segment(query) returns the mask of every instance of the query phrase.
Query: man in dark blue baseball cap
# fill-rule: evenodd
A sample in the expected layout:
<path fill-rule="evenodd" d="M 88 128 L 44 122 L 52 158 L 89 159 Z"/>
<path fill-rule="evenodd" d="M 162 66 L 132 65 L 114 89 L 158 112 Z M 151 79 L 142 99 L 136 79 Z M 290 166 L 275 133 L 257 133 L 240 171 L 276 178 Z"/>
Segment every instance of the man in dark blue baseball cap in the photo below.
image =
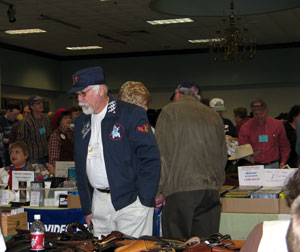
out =
<path fill-rule="evenodd" d="M 154 204 L 160 176 L 160 158 L 158 148 L 148 120 L 146 112 L 143 108 L 124 102 L 116 100 L 107 93 L 108 88 L 105 84 L 104 76 L 102 68 L 98 66 L 84 69 L 77 72 L 73 75 L 73 87 L 68 93 L 77 93 L 79 105 L 82 107 L 83 113 L 79 115 L 75 122 L 74 139 L 74 154 L 77 177 L 77 184 L 81 203 L 86 222 L 90 227 L 93 223 L 94 236 L 108 235 L 113 231 L 118 231 L 136 237 L 144 235 L 152 235 Z"/>
<path fill-rule="evenodd" d="M 178 90 L 179 93 L 185 95 L 191 95 L 195 97 L 196 99 L 200 100 L 201 98 L 200 94 L 201 92 L 201 91 L 198 85 L 193 82 L 194 81 L 190 81 L 186 80 L 188 81 L 183 81 L 179 83 L 179 84 L 176 88 L 175 92 L 174 93 L 170 98 L 171 101 L 175 101 L 174 100 L 176 94 L 176 90 Z"/>
<path fill-rule="evenodd" d="M 188 81 L 177 84 L 174 96 L 173 101 L 164 107 L 160 113 L 156 123 L 155 134 L 159 148 L 162 162 L 161 165 L 161 176 L 159 186 L 157 201 L 159 203 L 165 199 L 165 204 L 162 214 L 162 236 L 171 238 L 200 236 L 205 237 L 210 234 L 218 232 L 219 228 L 221 209 L 219 190 L 224 182 L 227 157 L 226 142 L 223 122 L 217 113 L 200 102 L 200 89 L 194 82 Z"/>
<path fill-rule="evenodd" d="M 73 83 L 73 88 L 68 92 L 69 94 L 78 92 L 84 89 L 89 86 L 94 85 L 104 84 L 105 83 L 103 71 L 102 67 L 98 66 L 96 67 L 92 67 L 81 70 L 72 75 Z"/>

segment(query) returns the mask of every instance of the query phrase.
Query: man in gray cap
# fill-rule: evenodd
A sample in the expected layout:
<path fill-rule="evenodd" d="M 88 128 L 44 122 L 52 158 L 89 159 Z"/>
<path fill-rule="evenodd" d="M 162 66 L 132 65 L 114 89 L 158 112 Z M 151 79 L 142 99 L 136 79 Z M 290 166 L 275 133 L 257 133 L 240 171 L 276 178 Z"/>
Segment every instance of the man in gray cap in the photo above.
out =
<path fill-rule="evenodd" d="M 219 190 L 223 184 L 225 179 L 225 167 L 227 159 L 225 134 L 224 127 L 221 117 L 215 112 L 200 102 L 200 91 L 198 86 L 188 80 L 179 84 L 175 91 L 173 102 L 163 108 L 158 118 L 156 125 L 156 137 L 160 152 L 162 165 L 161 168 L 161 175 L 157 200 L 159 206 L 159 199 L 165 197 L 165 206 L 162 212 L 162 226 L 163 236 L 173 238 L 198 236 L 203 237 L 219 231 L 221 208 Z"/>
<path fill-rule="evenodd" d="M 73 87 L 68 93 L 77 93 L 79 104 L 82 108 L 83 113 L 79 115 L 75 122 L 74 143 L 74 154 L 78 188 L 83 212 L 88 226 L 93 224 L 94 236 L 107 235 L 114 231 L 118 231 L 136 237 L 143 235 L 152 235 L 153 212 L 155 203 L 154 199 L 157 191 L 160 173 L 160 160 L 158 148 L 144 109 L 135 105 L 116 100 L 107 93 L 107 87 L 104 80 L 102 67 L 92 67 L 76 72 L 73 76 Z"/>
<path fill-rule="evenodd" d="M 43 102 L 45 99 L 39 96 L 31 96 L 28 100 L 28 104 L 31 112 L 25 119 L 21 121 L 16 141 L 21 141 L 25 142 L 28 146 L 30 151 L 30 157 L 29 161 L 32 163 L 38 163 L 45 164 L 49 161 L 48 158 L 48 140 L 50 135 L 52 131 L 50 121 L 48 116 L 44 112 L 44 106 Z M 50 171 L 51 173 L 54 171 Z"/>

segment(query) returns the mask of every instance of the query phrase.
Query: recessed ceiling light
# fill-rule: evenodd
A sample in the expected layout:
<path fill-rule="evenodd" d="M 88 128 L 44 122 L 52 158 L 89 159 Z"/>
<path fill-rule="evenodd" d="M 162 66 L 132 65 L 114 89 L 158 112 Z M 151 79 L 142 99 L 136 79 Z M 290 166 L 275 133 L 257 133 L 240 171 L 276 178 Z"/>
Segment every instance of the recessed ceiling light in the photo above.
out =
<path fill-rule="evenodd" d="M 211 39 L 202 39 L 192 40 L 188 40 L 188 42 L 193 43 L 207 43 L 216 42 L 220 42 L 226 40 L 223 38 L 213 38 Z"/>
<path fill-rule="evenodd" d="M 101 49 L 104 47 L 96 46 L 79 46 L 75 47 L 66 47 L 67 50 L 90 50 L 97 49 Z"/>
<path fill-rule="evenodd" d="M 42 33 L 46 32 L 45 30 L 39 29 L 21 29 L 17 30 L 6 30 L 5 33 L 13 35 L 18 34 L 27 34 Z"/>
<path fill-rule="evenodd" d="M 148 21 L 146 22 L 152 25 L 161 25 L 168 24 L 185 23 L 194 22 L 194 20 L 190 18 L 180 18 L 176 19 L 172 19 L 158 20 L 156 20 Z"/>

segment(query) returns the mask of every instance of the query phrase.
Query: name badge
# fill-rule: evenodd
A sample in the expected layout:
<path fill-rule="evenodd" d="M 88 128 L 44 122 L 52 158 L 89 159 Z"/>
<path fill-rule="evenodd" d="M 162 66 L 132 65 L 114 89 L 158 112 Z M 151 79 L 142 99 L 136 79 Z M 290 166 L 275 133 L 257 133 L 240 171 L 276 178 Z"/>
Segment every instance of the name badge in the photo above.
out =
<path fill-rule="evenodd" d="M 42 135 L 46 133 L 46 131 L 45 127 L 43 127 L 39 129 L 40 135 Z"/>
<path fill-rule="evenodd" d="M 95 145 L 92 145 L 88 147 L 88 158 L 101 158 L 101 149 L 99 144 Z"/>
<path fill-rule="evenodd" d="M 259 142 L 268 142 L 268 135 L 259 135 Z"/>

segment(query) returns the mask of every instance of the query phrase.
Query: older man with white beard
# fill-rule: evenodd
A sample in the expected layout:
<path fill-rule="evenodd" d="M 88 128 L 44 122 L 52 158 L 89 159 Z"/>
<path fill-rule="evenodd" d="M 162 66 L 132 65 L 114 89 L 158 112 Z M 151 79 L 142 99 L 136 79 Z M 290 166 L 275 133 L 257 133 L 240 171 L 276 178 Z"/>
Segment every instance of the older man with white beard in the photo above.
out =
<path fill-rule="evenodd" d="M 73 87 L 68 93 L 77 93 L 79 104 L 82 108 L 83 112 L 77 119 L 75 123 L 75 148 L 74 152 L 77 177 L 77 183 L 82 207 L 86 222 L 90 227 L 93 223 L 94 236 L 107 235 L 113 231 L 119 231 L 132 236 L 138 237 L 142 235 L 152 235 L 152 227 L 154 200 L 158 187 L 160 172 L 160 157 L 155 139 L 150 127 L 145 110 L 137 106 L 124 102 L 116 100 L 111 96 L 107 94 L 107 88 L 104 81 L 103 71 L 101 67 L 92 67 L 76 72 L 73 76 Z"/>

